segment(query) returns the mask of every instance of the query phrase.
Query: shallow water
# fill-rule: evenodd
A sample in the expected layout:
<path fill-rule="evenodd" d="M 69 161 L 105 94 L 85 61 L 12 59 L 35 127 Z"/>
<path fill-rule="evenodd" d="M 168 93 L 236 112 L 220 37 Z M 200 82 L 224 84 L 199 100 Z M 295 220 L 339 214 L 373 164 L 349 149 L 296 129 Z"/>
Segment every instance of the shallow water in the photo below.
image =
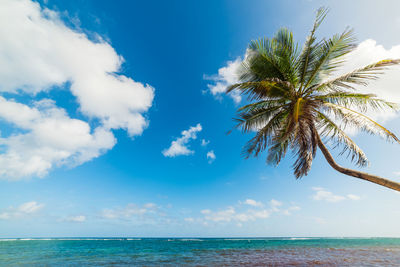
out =
<path fill-rule="evenodd" d="M 245 238 L 235 239 L 170 238 L 161 239 L 151 238 L 59 238 L 55 239 L 0 239 L 0 266 L 7 266 L 164 266 L 237 266 L 241 265 L 252 266 L 400 266 L 400 239 L 394 238 L 269 238 L 249 239 Z"/>

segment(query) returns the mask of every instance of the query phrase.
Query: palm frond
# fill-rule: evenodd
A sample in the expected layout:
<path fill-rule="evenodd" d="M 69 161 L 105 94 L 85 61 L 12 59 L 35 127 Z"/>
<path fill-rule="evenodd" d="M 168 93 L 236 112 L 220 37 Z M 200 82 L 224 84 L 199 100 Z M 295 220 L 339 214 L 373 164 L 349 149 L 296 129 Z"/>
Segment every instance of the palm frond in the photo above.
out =
<path fill-rule="evenodd" d="M 334 92 L 343 89 L 350 89 L 355 90 L 354 85 L 360 85 L 365 86 L 368 84 L 368 80 L 373 80 L 377 79 L 379 74 L 383 74 L 380 72 L 388 67 L 400 64 L 400 59 L 386 59 L 366 66 L 328 81 L 325 82 L 316 87 L 313 91 L 320 91 L 329 90 Z"/>
<path fill-rule="evenodd" d="M 289 139 L 287 138 L 285 139 L 279 140 L 279 142 L 275 141 L 269 146 L 267 160 L 267 164 L 271 164 L 275 165 L 275 166 L 279 164 L 283 157 L 286 155 L 288 147 L 289 147 Z"/>
<path fill-rule="evenodd" d="M 256 134 L 253 138 L 248 141 L 243 150 L 243 155 L 247 158 L 253 155 L 257 157 L 260 152 L 264 151 L 269 144 L 270 144 L 281 128 L 282 122 L 288 115 L 288 110 L 283 110 L 272 117 L 265 126 L 258 130 Z"/>
<path fill-rule="evenodd" d="M 363 114 L 348 108 L 331 103 L 326 102 L 322 105 L 328 111 L 333 112 L 336 117 L 344 122 L 345 126 L 348 125 L 354 126 L 358 129 L 368 133 L 377 135 L 381 136 L 385 138 L 389 141 L 395 141 L 400 143 L 400 140 L 390 131 L 372 119 Z"/>
<path fill-rule="evenodd" d="M 234 90 L 239 90 L 243 94 L 247 94 L 250 101 L 251 100 L 255 100 L 264 99 L 268 97 L 278 97 L 288 95 L 290 95 L 291 88 L 291 84 L 287 82 L 281 80 L 277 78 L 266 79 L 261 81 L 251 82 L 246 82 L 234 84 L 228 87 L 226 91 L 228 94 Z"/>
<path fill-rule="evenodd" d="M 239 113 L 239 118 L 235 119 L 238 123 L 236 127 L 241 127 L 243 132 L 255 131 L 265 126 L 269 121 L 275 114 L 280 112 L 280 109 L 284 108 L 288 104 L 284 104 L 279 106 L 274 106 L 267 108 L 257 108 L 250 111 L 243 112 Z"/>
<path fill-rule="evenodd" d="M 305 175 L 307 175 L 311 167 L 313 159 L 315 156 L 317 148 L 316 130 L 313 124 L 313 118 L 305 115 L 300 120 L 300 121 L 297 125 L 297 130 L 295 134 L 295 138 L 291 144 L 297 158 L 293 165 L 295 177 L 300 178 Z"/>
<path fill-rule="evenodd" d="M 288 81 L 295 87 L 298 81 L 298 75 L 296 67 L 295 67 L 298 56 L 298 47 L 295 43 L 293 37 L 293 33 L 286 28 L 281 28 L 275 35 L 273 39 L 276 43 L 274 49 L 274 53 L 278 58 L 278 64 L 281 70 L 285 75 L 285 80 Z"/>
<path fill-rule="evenodd" d="M 284 63 L 280 63 L 280 58 L 274 53 L 275 49 L 276 43 L 273 39 L 265 38 L 260 38 L 260 39 L 251 41 L 249 48 L 250 52 L 246 58 L 242 63 L 241 67 L 239 70 L 239 76 L 240 80 L 245 81 L 261 81 L 267 78 L 277 78 L 284 81 L 288 78 L 281 66 Z"/>
<path fill-rule="evenodd" d="M 317 59 L 310 65 L 310 69 L 305 75 L 307 79 L 303 88 L 307 89 L 305 93 L 314 87 L 308 88 L 311 84 L 318 84 L 321 74 L 326 76 L 331 72 L 335 70 L 343 64 L 343 60 L 339 60 L 345 55 L 354 50 L 355 45 L 354 43 L 355 39 L 354 37 L 353 30 L 347 29 L 340 35 L 335 35 L 327 40 L 322 41 L 322 42 L 319 46 L 315 48 L 317 51 Z"/>
<path fill-rule="evenodd" d="M 315 42 L 316 41 L 315 34 L 316 31 L 328 13 L 328 9 L 324 8 L 320 8 L 317 12 L 313 27 L 311 31 L 309 36 L 308 36 L 303 49 L 299 57 L 298 62 L 298 68 L 300 76 L 300 91 L 303 86 L 306 79 L 307 72 L 317 56 L 317 52 Z"/>
<path fill-rule="evenodd" d="M 248 111 L 252 111 L 256 109 L 267 108 L 268 108 L 280 105 L 285 104 L 288 102 L 284 100 L 277 98 L 279 99 L 272 99 L 264 100 L 249 104 L 243 106 L 237 109 L 238 112 Z"/>
<path fill-rule="evenodd" d="M 252 82 L 253 81 L 260 81 L 266 78 L 277 78 L 283 81 L 287 81 L 294 85 L 297 81 L 297 74 L 295 65 L 298 54 L 297 45 L 294 44 L 292 32 L 285 28 L 281 28 L 272 39 L 266 38 L 259 38 L 261 39 L 251 41 L 246 58 L 243 62 L 239 71 L 240 80 Z"/>
<path fill-rule="evenodd" d="M 365 112 L 371 109 L 375 111 L 382 111 L 391 110 L 395 111 L 399 110 L 399 105 L 395 103 L 376 98 L 376 95 L 372 94 L 350 93 L 344 91 L 340 91 L 342 92 L 323 94 L 325 95 L 318 95 L 313 98 L 349 108 L 354 108 L 360 110 L 361 112 Z"/>
<path fill-rule="evenodd" d="M 348 151 L 347 157 L 351 156 L 351 161 L 356 163 L 359 166 L 365 166 L 368 164 L 368 160 L 365 154 L 347 134 L 336 124 L 329 118 L 324 114 L 318 111 L 318 117 L 320 125 L 319 126 L 321 133 L 321 135 L 326 137 L 329 139 L 334 140 L 336 144 L 334 147 L 335 148 L 339 146 L 339 144 L 343 144 L 343 149 L 339 154 L 342 155 Z"/>

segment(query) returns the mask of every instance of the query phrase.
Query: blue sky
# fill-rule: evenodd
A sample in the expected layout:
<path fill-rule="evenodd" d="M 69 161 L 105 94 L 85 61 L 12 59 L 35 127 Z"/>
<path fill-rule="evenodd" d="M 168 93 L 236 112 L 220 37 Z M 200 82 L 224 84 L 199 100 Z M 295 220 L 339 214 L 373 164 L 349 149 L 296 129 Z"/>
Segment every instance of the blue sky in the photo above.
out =
<path fill-rule="evenodd" d="M 245 160 L 241 156 L 241 148 L 251 136 L 235 131 L 229 135 L 225 134 L 232 128 L 236 109 L 243 103 L 218 92 L 216 84 L 227 85 L 232 79 L 232 66 L 243 58 L 249 41 L 261 37 L 271 37 L 279 27 L 286 26 L 294 32 L 296 40 L 302 45 L 313 22 L 315 10 L 322 5 L 330 7 L 330 13 L 317 35 L 323 37 L 341 32 L 348 26 L 354 27 L 360 46 L 349 60 L 348 69 L 387 57 L 400 57 L 400 18 L 396 1 L 351 1 L 171 1 L 111 1 L 87 0 L 63 1 L 52 0 L 35 2 L 20 0 L 2 2 L 0 25 L 0 58 L 4 65 L 0 69 L 0 117 L 2 153 L 0 157 L 0 237 L 61 236 L 400 236 L 396 221 L 400 220 L 400 195 L 390 190 L 336 173 L 318 153 L 309 175 L 297 181 L 292 174 L 290 154 L 277 168 L 265 164 L 265 155 Z M 353 132 L 354 138 L 365 151 L 372 164 L 364 170 L 400 181 L 398 154 L 400 145 L 386 143 L 382 139 Z M 392 70 L 379 81 L 364 89 L 400 103 L 396 70 Z M 400 134 L 399 118 L 396 114 L 371 114 L 395 133 Z M 351 163 L 340 157 L 337 161 L 350 167 Z"/>

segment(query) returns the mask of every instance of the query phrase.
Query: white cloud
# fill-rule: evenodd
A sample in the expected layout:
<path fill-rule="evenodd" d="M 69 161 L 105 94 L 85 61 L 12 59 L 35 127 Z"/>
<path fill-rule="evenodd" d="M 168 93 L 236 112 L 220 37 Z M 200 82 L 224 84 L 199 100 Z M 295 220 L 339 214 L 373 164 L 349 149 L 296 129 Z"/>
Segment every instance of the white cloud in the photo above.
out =
<path fill-rule="evenodd" d="M 299 211 L 301 208 L 298 206 L 292 206 L 287 209 L 282 211 L 283 214 L 288 216 L 292 214 L 291 212 L 294 211 Z"/>
<path fill-rule="evenodd" d="M 190 150 L 187 145 L 191 141 L 189 140 L 196 139 L 197 137 L 197 133 L 201 131 L 202 127 L 200 123 L 195 126 L 191 127 L 187 130 L 182 131 L 182 136 L 173 141 L 172 142 L 169 148 L 162 151 L 162 154 L 166 157 L 175 157 L 181 155 L 189 155 L 194 153 L 194 151 Z"/>
<path fill-rule="evenodd" d="M 210 210 L 203 210 L 204 217 L 204 220 L 208 221 L 219 222 L 242 222 L 253 221 L 257 219 L 264 219 L 269 217 L 270 213 L 269 211 L 265 209 L 259 210 L 248 210 L 241 212 L 237 212 L 235 208 L 233 207 L 228 207 L 227 209 L 214 212 Z"/>
<path fill-rule="evenodd" d="M 343 196 L 337 195 L 335 195 L 331 192 L 327 191 L 322 188 L 316 187 L 314 187 L 313 190 L 317 192 L 311 197 L 315 200 L 322 200 L 330 202 L 337 202 L 347 199 Z"/>
<path fill-rule="evenodd" d="M 13 219 L 23 217 L 34 214 L 41 210 L 44 206 L 44 204 L 40 204 L 35 201 L 29 201 L 31 202 L 26 202 L 15 208 L 14 207 L 10 207 L 5 211 L 1 213 L 0 214 L 0 219 Z"/>
<path fill-rule="evenodd" d="M 207 159 L 208 159 L 208 163 L 212 164 L 211 163 L 216 159 L 216 156 L 213 150 L 209 151 L 208 151 L 206 155 Z"/>
<path fill-rule="evenodd" d="M 252 199 L 246 199 L 243 203 L 251 206 L 258 207 L 262 207 L 263 205 L 263 203 Z"/>
<path fill-rule="evenodd" d="M 337 202 L 339 202 L 347 199 L 354 200 L 358 200 L 361 198 L 358 196 L 353 194 L 349 194 L 345 197 L 346 196 L 336 195 L 332 193 L 333 192 L 328 191 L 323 188 L 319 187 L 313 187 L 312 189 L 317 192 L 312 196 L 313 200 L 332 202 L 332 203 Z"/>
<path fill-rule="evenodd" d="M 238 82 L 237 71 L 242 62 L 242 58 L 238 58 L 233 61 L 228 61 L 226 66 L 219 69 L 218 71 L 218 75 L 209 77 L 205 76 L 205 80 L 210 80 L 214 82 L 213 84 L 209 84 L 207 85 L 211 94 L 217 98 L 221 96 L 221 94 L 225 94 L 227 87 Z M 229 93 L 235 103 L 239 103 L 241 100 L 241 95 L 236 91 Z"/>
<path fill-rule="evenodd" d="M 360 200 L 360 196 L 352 194 L 348 194 L 347 197 L 348 199 L 355 200 Z"/>
<path fill-rule="evenodd" d="M 201 141 L 201 146 L 207 146 L 210 142 L 210 141 L 203 139 Z"/>
<path fill-rule="evenodd" d="M 144 208 L 149 209 L 153 209 L 157 208 L 157 205 L 153 203 L 147 203 L 143 205 Z"/>
<path fill-rule="evenodd" d="M 82 215 L 78 215 L 76 216 L 67 217 L 65 220 L 65 221 L 72 222 L 79 222 L 77 223 L 85 222 L 86 220 L 86 216 Z"/>
<path fill-rule="evenodd" d="M 278 210 L 279 212 L 279 208 L 277 208 L 283 205 L 283 203 L 277 200 L 273 199 L 271 200 L 270 201 L 270 205 L 273 211 L 277 212 Z"/>
<path fill-rule="evenodd" d="M 0 118 L 14 124 L 18 128 L 27 132 L 17 134 L 4 138 L 0 137 L 0 145 L 5 145 L 7 149 L 4 153 L 0 154 L 0 176 L 14 179 L 31 175 L 44 176 L 54 166 L 58 166 L 66 164 L 74 165 L 81 164 L 93 158 L 98 156 L 103 152 L 113 147 L 116 141 L 112 133 L 106 130 L 102 127 L 97 127 L 92 133 L 90 127 L 86 122 L 68 117 L 65 111 L 55 106 L 54 102 L 47 100 L 43 100 L 39 102 L 35 102 L 33 107 L 12 101 L 7 100 L 0 96 Z"/>
<path fill-rule="evenodd" d="M 149 203 L 141 205 L 138 205 L 134 203 L 130 203 L 124 207 L 119 207 L 103 209 L 100 215 L 103 219 L 109 220 L 120 221 L 124 221 L 135 222 L 139 224 L 154 224 L 162 222 L 169 222 L 172 220 L 163 212 L 161 207 L 153 203 Z"/>
<path fill-rule="evenodd" d="M 208 209 L 204 209 L 200 212 L 203 216 L 203 217 L 195 219 L 192 218 L 194 222 L 200 223 L 204 225 L 209 225 L 210 222 L 219 223 L 235 223 L 236 225 L 245 223 L 246 222 L 255 221 L 259 219 L 265 219 L 270 217 L 271 215 L 280 211 L 279 207 L 283 206 L 283 203 L 277 200 L 273 199 L 269 202 L 270 208 L 264 208 L 265 205 L 261 202 L 253 199 L 247 199 L 244 201 L 239 201 L 237 205 L 231 206 L 221 210 L 215 211 Z M 301 208 L 297 206 L 292 206 L 281 212 L 286 215 L 290 215 L 290 211 L 297 211 Z"/>
<path fill-rule="evenodd" d="M 10 218 L 10 217 L 9 213 L 5 212 L 1 213 L 0 214 L 0 220 L 5 220 Z"/>
<path fill-rule="evenodd" d="M 143 115 L 151 106 L 155 91 L 151 86 L 136 82 L 130 78 L 119 74 L 124 59 L 116 53 L 112 46 L 98 36 L 91 39 L 85 34 L 67 27 L 59 17 L 59 13 L 46 9 L 42 9 L 38 3 L 28 0 L 2 0 L 0 4 L 0 85 L 0 92 L 19 94 L 35 98 L 37 93 L 67 86 L 79 104 L 79 111 L 88 117 L 96 119 L 101 123 L 96 129 L 91 129 L 86 122 L 70 118 L 62 109 L 55 106 L 54 102 L 43 100 L 49 106 L 40 108 L 1 98 L 1 117 L 25 132 L 1 139 L 2 144 L 6 146 L 6 152 L 0 155 L 0 168 L 2 175 L 11 179 L 15 177 L 35 175 L 43 176 L 54 166 L 62 165 L 68 162 L 79 164 L 98 156 L 116 143 L 110 129 L 125 129 L 130 136 L 140 135 L 148 123 Z"/>
<path fill-rule="evenodd" d="M 27 214 L 35 213 L 36 212 L 40 210 L 45 205 L 41 204 L 40 204 L 35 201 L 30 201 L 32 202 L 27 202 L 20 205 L 16 210 L 16 212 Z"/>
<path fill-rule="evenodd" d="M 207 209 L 201 210 L 201 213 L 204 214 L 210 214 L 211 212 L 211 210 Z"/>

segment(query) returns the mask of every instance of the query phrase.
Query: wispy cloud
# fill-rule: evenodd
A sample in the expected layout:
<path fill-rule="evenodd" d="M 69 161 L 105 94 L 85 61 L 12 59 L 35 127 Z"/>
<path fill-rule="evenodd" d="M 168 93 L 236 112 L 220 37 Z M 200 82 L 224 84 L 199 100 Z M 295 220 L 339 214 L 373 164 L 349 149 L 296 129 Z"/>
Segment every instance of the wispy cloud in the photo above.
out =
<path fill-rule="evenodd" d="M 230 221 L 238 222 L 242 222 L 253 221 L 259 218 L 268 218 L 270 214 L 268 210 L 265 209 L 261 210 L 248 210 L 243 212 L 239 212 L 233 207 L 229 207 L 226 209 L 218 211 L 204 210 L 203 209 L 201 213 L 204 215 L 204 219 L 207 221 L 220 222 L 232 222 Z"/>
<path fill-rule="evenodd" d="M 201 142 L 201 146 L 206 146 L 211 142 L 208 140 L 202 139 Z"/>
<path fill-rule="evenodd" d="M 324 201 L 331 202 L 333 203 L 342 201 L 347 199 L 354 200 L 358 200 L 361 198 L 358 196 L 353 194 L 349 194 L 346 196 L 336 195 L 331 192 L 324 189 L 325 188 L 317 187 L 313 187 L 312 190 L 316 192 L 315 193 L 312 197 L 313 199 L 319 201 Z"/>
<path fill-rule="evenodd" d="M 153 224 L 170 222 L 171 220 L 168 215 L 161 206 L 153 203 L 148 203 L 140 205 L 134 203 L 130 203 L 123 207 L 108 208 L 101 210 L 100 217 L 107 220 L 110 220 L 119 222 L 124 221 L 131 222 L 137 224 Z"/>
<path fill-rule="evenodd" d="M 288 216 L 292 214 L 293 211 L 299 211 L 301 208 L 298 206 L 292 206 L 282 211 L 283 214 Z"/>
<path fill-rule="evenodd" d="M 277 212 L 278 210 L 279 212 L 279 207 L 283 205 L 283 203 L 277 200 L 273 199 L 271 200 L 270 201 L 270 205 L 273 211 Z"/>
<path fill-rule="evenodd" d="M 281 212 L 281 211 L 278 207 L 283 206 L 283 203 L 277 200 L 273 199 L 269 201 L 267 205 L 260 201 L 257 201 L 253 199 L 247 199 L 243 201 L 238 201 L 238 204 L 232 206 L 228 206 L 227 208 L 215 211 L 210 209 L 205 209 L 201 210 L 202 217 L 198 218 L 188 217 L 184 220 L 187 222 L 194 223 L 200 223 L 204 225 L 208 225 L 211 223 L 234 223 L 238 226 L 242 226 L 242 224 L 246 222 L 255 221 L 261 219 L 265 219 L 269 218 L 272 214 L 276 213 L 280 213 L 286 215 L 290 215 L 288 211 L 296 211 L 301 209 L 297 206 L 292 206 Z"/>
<path fill-rule="evenodd" d="M 355 200 L 360 200 L 361 197 L 357 195 L 352 194 L 348 194 L 347 197 L 348 199 Z"/>
<path fill-rule="evenodd" d="M 86 216 L 84 215 L 78 215 L 76 216 L 71 216 L 64 219 L 64 221 L 71 222 L 81 223 L 86 221 Z"/>
<path fill-rule="evenodd" d="M 29 201 L 31 202 L 26 202 L 15 208 L 14 207 L 10 207 L 0 214 L 0 219 L 6 220 L 9 219 L 13 219 L 23 217 L 30 215 L 32 215 L 40 211 L 44 206 L 44 204 L 39 203 L 35 201 Z"/>
<path fill-rule="evenodd" d="M 200 123 L 195 126 L 190 127 L 188 130 L 184 130 L 181 134 L 182 136 L 178 138 L 171 143 L 170 147 L 162 151 L 162 154 L 166 157 L 175 157 L 181 155 L 189 155 L 194 153 L 194 151 L 188 148 L 188 144 L 192 139 L 196 139 L 197 137 L 197 133 L 201 131 L 202 127 Z"/>

